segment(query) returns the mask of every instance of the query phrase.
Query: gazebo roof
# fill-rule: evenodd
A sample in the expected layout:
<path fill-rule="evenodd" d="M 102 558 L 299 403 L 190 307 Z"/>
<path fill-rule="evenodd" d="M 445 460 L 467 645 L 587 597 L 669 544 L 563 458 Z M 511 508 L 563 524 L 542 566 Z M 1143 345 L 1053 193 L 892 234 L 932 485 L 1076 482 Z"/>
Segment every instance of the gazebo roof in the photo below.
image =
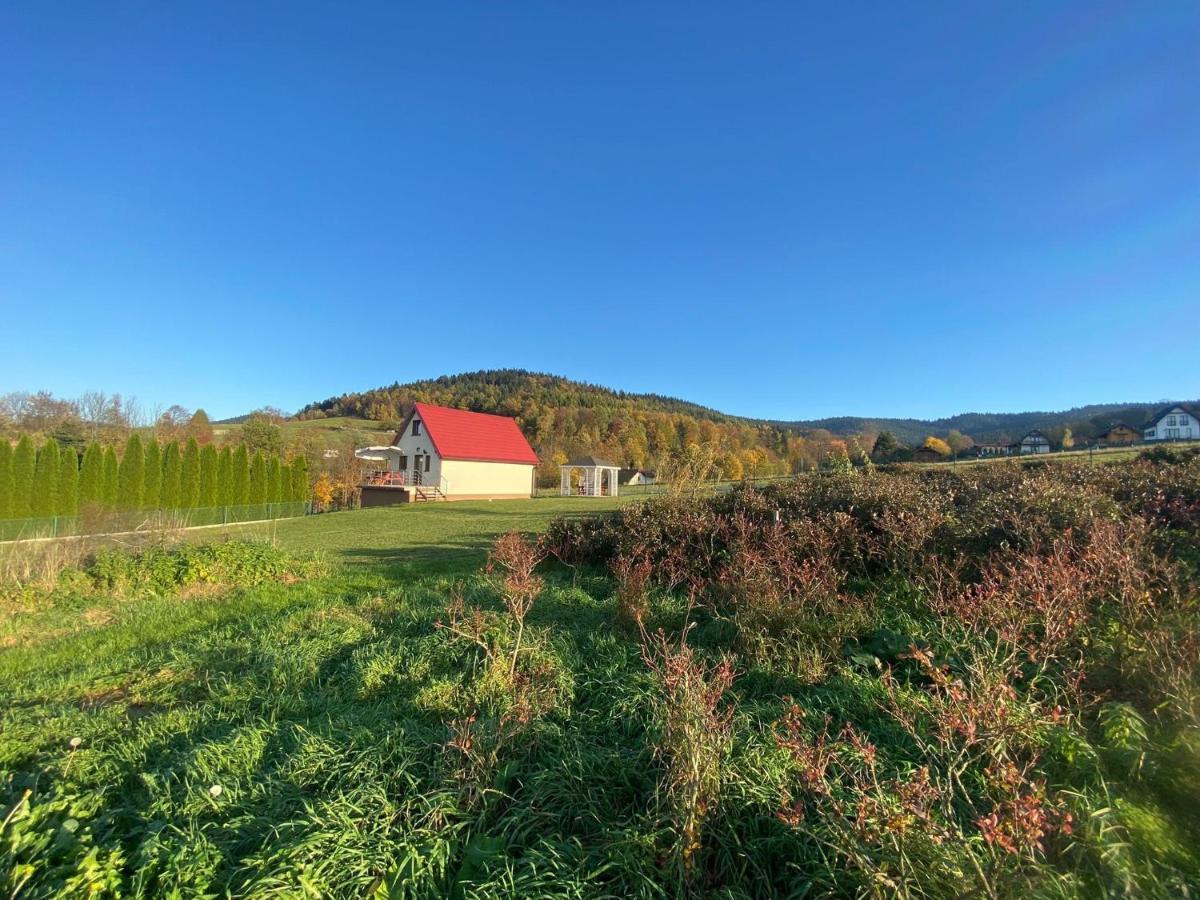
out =
<path fill-rule="evenodd" d="M 565 467 L 594 468 L 612 468 L 616 469 L 621 468 L 614 463 L 589 455 L 572 458 L 565 465 Z"/>

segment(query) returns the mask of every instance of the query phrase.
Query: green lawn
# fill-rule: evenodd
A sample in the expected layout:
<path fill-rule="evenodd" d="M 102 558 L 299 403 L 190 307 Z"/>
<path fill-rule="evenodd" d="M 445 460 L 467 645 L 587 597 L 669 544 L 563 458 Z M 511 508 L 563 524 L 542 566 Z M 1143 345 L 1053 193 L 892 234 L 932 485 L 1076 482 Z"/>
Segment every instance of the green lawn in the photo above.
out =
<path fill-rule="evenodd" d="M 473 501 L 410 504 L 337 512 L 279 521 L 272 525 L 257 525 L 224 529 L 220 532 L 227 536 L 271 536 L 282 547 L 294 550 L 325 552 L 338 560 L 360 566 L 400 568 L 414 574 L 430 574 L 480 566 L 494 537 L 508 531 L 539 532 L 556 516 L 581 515 L 615 509 L 644 495 L 613 498 L 579 498 L 541 497 L 531 500 Z M 193 532 L 193 539 L 212 540 L 212 533 Z"/>

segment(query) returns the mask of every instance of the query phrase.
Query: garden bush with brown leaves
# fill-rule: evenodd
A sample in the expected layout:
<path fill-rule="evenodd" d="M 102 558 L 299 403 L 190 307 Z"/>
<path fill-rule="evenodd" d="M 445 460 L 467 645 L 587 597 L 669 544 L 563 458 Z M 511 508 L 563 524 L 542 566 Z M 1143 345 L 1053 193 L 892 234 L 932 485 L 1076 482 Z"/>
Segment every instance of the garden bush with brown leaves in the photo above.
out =
<path fill-rule="evenodd" d="M 797 701 L 775 723 L 776 746 L 786 764 L 776 816 L 857 881 L 853 894 L 944 896 L 964 889 L 986 896 L 1034 891 L 1069 895 L 1111 882 L 1130 892 L 1167 896 L 1194 882 L 1200 860 L 1158 865 L 1154 847 L 1170 820 L 1181 844 L 1196 821 L 1139 816 L 1124 796 L 1156 795 L 1172 809 L 1178 792 L 1200 802 L 1195 732 L 1200 723 L 1200 603 L 1197 598 L 1200 457 L 1105 466 L 1004 464 L 938 471 L 898 470 L 830 473 L 763 488 L 744 487 L 703 499 L 641 503 L 589 522 L 558 522 L 547 539 L 593 550 L 575 562 L 610 565 L 619 577 L 618 597 L 625 597 L 634 571 L 644 618 L 673 597 L 683 603 L 684 627 L 712 651 L 730 652 L 743 670 L 785 672 L 817 691 L 849 679 L 872 697 L 869 714 L 815 716 Z M 677 816 L 681 846 L 693 846 L 693 820 Z"/>

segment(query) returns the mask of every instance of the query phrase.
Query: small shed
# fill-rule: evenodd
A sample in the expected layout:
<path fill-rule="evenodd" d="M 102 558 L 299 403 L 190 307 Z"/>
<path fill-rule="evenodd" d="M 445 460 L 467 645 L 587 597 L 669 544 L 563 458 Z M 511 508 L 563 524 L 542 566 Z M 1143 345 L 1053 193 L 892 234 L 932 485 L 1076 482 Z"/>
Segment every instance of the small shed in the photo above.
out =
<path fill-rule="evenodd" d="M 591 456 L 580 456 L 572 459 L 560 467 L 561 476 L 560 491 L 561 496 L 587 496 L 594 497 L 618 495 L 618 489 L 620 467 L 614 463 Z"/>
<path fill-rule="evenodd" d="M 622 486 L 633 486 L 654 484 L 655 479 L 655 474 L 654 472 L 636 468 L 622 468 L 619 472 L 618 482 Z"/>

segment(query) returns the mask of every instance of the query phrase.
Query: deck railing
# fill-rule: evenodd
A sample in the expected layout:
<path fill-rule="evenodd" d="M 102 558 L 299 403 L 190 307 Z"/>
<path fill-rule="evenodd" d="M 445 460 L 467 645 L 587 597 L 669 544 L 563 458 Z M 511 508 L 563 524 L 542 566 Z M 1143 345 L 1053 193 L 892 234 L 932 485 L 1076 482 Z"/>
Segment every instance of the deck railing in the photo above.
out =
<path fill-rule="evenodd" d="M 366 486 L 404 486 L 409 483 L 404 472 L 383 470 L 374 470 L 363 473 L 361 485 Z"/>

